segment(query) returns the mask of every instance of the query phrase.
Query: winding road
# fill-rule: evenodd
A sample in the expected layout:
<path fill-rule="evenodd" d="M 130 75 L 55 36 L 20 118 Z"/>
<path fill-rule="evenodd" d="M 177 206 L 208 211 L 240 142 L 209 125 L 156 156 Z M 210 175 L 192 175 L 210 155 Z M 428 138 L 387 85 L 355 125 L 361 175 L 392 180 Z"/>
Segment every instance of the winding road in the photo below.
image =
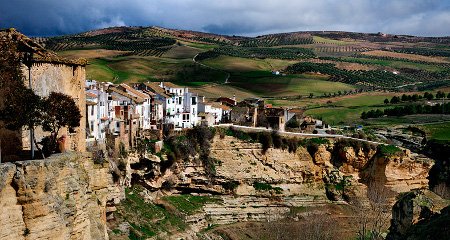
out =
<path fill-rule="evenodd" d="M 204 64 L 200 62 L 196 61 L 196 57 L 200 54 L 196 54 L 192 59 L 195 64 L 199 64 L 201 66 L 215 70 L 225 72 L 227 75 L 223 84 L 227 84 L 229 83 L 228 81 L 231 75 L 231 74 L 221 69 L 215 68 Z"/>

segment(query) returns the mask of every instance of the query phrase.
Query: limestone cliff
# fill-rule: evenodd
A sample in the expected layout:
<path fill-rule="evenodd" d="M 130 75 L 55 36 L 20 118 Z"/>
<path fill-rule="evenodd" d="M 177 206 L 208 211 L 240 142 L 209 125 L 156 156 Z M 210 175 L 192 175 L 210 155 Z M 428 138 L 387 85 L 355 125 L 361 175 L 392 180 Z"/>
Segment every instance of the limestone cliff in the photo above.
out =
<path fill-rule="evenodd" d="M 142 160 L 132 168 L 134 178 L 144 182 L 148 188 L 156 190 L 164 187 L 191 192 L 200 192 L 229 193 L 231 184 L 235 195 L 272 195 L 274 191 L 258 191 L 254 186 L 255 182 L 267 183 L 282 189 L 282 196 L 303 194 L 325 196 L 324 186 L 328 184 L 335 184 L 344 176 L 352 176 L 353 185 L 356 186 L 374 179 L 394 192 L 404 192 L 416 188 L 427 187 L 428 182 L 427 178 L 429 169 L 434 165 L 432 160 L 405 150 L 391 156 L 385 156 L 377 152 L 376 148 L 369 149 L 349 147 L 341 148 L 337 143 L 321 144 L 313 148 L 298 146 L 294 152 L 290 152 L 286 149 L 269 148 L 264 153 L 261 143 L 243 141 L 231 136 L 215 136 L 212 142 L 210 150 L 210 157 L 215 160 L 214 168 L 215 172 L 214 176 L 208 176 L 202 163 L 194 158 L 189 161 L 180 161 L 165 171 L 160 171 L 160 161 L 158 157 Z"/>
<path fill-rule="evenodd" d="M 449 224 L 450 218 L 450 201 L 441 198 L 433 192 L 424 190 L 421 191 L 417 190 L 402 195 L 394 205 L 392 209 L 392 218 L 389 233 L 386 239 L 392 240 L 409 239 L 407 240 L 440 239 L 448 239 L 450 236 L 450 228 Z"/>
<path fill-rule="evenodd" d="M 123 198 L 123 191 L 113 183 L 108 164 L 100 165 L 95 165 L 89 155 L 77 153 L 57 154 L 45 160 L 26 161 L 0 164 L 0 239 L 107 239 L 106 216 L 107 204 L 113 204 Z"/>

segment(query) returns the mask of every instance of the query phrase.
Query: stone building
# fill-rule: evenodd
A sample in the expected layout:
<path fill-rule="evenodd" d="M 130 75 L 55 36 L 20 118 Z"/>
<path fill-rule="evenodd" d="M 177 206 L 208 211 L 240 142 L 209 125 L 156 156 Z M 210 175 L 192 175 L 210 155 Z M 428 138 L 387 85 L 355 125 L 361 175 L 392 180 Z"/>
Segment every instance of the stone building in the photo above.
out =
<path fill-rule="evenodd" d="M 66 149 L 78 151 L 85 151 L 85 132 L 86 122 L 85 118 L 86 108 L 84 87 L 85 83 L 85 68 L 87 61 L 83 59 L 75 60 L 70 60 L 59 57 L 55 54 L 47 50 L 24 35 L 13 29 L 7 29 L 5 30 L 0 30 L 0 38 L 2 51 L 14 51 L 11 56 L 15 56 L 17 61 L 13 63 L 20 65 L 24 79 L 24 84 L 31 87 L 36 94 L 42 96 L 47 96 L 52 92 L 58 92 L 66 94 L 72 97 L 79 108 L 82 116 L 79 127 L 75 129 L 62 129 L 59 136 L 66 135 Z M 23 149 L 30 149 L 29 133 L 25 131 L 22 135 L 22 145 Z M 44 132 L 40 129 L 35 129 L 35 135 L 38 142 L 45 136 L 49 135 L 49 132 Z M 4 132 L 9 132 L 2 128 L 0 136 L 2 143 L 11 141 Z M 2 154 L 15 154 L 4 147 Z M 12 59 L 0 59 L 3 61 L 11 63 Z M 1 94 L 0 98 L 4 98 L 4 94 Z M 6 78 L 1 81 L 8 81 Z"/>

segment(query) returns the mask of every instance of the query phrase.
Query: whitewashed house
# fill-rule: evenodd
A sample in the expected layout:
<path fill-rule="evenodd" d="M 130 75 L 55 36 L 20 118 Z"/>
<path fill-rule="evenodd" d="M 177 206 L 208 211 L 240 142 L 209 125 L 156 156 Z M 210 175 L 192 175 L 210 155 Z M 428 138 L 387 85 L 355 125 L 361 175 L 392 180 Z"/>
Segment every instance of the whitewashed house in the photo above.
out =
<path fill-rule="evenodd" d="M 108 94 L 104 91 L 105 85 L 94 80 L 90 80 L 86 82 L 86 137 L 89 142 L 97 141 L 98 142 L 103 142 L 106 137 L 106 130 L 109 124 L 108 111 L 107 105 L 108 103 Z"/>
<path fill-rule="evenodd" d="M 136 101 L 136 106 L 135 106 L 137 114 L 139 114 L 139 127 L 142 129 L 151 129 L 151 120 L 152 118 L 151 113 L 152 115 L 151 103 L 152 97 L 148 94 L 141 91 L 135 89 L 126 84 L 119 84 L 118 88 L 132 96 L 141 101 Z"/>
<path fill-rule="evenodd" d="M 196 126 L 198 123 L 198 119 L 197 115 L 198 111 L 198 95 L 194 93 L 189 92 L 187 88 L 178 86 L 172 83 L 165 82 L 161 82 L 159 86 L 171 97 L 165 100 L 165 110 L 166 114 L 165 118 L 165 122 L 173 124 L 177 128 L 190 128 Z"/>
<path fill-rule="evenodd" d="M 222 121 L 223 109 L 221 108 L 221 104 L 217 102 L 212 102 L 201 101 L 198 105 L 198 109 L 199 113 L 202 113 L 200 117 L 201 120 L 210 119 L 210 116 L 207 115 L 211 115 L 214 120 L 211 125 L 211 120 L 206 121 L 208 124 L 208 126 L 213 125 L 217 125 L 218 124 Z"/>

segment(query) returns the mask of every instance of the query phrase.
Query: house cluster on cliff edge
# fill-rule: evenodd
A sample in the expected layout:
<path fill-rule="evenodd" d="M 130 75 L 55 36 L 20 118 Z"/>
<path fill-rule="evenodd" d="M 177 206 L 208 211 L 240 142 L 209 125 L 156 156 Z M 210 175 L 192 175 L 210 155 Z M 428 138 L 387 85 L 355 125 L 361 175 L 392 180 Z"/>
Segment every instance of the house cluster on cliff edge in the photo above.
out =
<path fill-rule="evenodd" d="M 73 129 L 61 129 L 60 134 L 66 136 L 65 149 L 76 151 L 85 151 L 87 146 L 93 146 L 97 143 L 106 143 L 106 139 L 112 138 L 116 150 L 123 143 L 127 149 L 136 146 L 139 138 L 150 136 L 162 140 L 163 132 L 180 130 L 200 125 L 212 126 L 222 123 L 229 123 L 246 126 L 272 128 L 270 129 L 285 131 L 287 122 L 293 119 L 300 120 L 303 116 L 303 110 L 299 109 L 282 108 L 274 107 L 257 98 L 249 98 L 237 103 L 235 98 L 222 97 L 209 99 L 192 92 L 186 87 L 178 86 L 169 82 L 149 82 L 130 85 L 99 82 L 94 80 L 86 80 L 85 68 L 87 63 L 84 59 L 72 60 L 64 59 L 49 51 L 14 29 L 0 30 L 0 41 L 2 49 L 13 51 L 14 61 L 4 58 L 0 59 L 6 64 L 12 62 L 18 65 L 22 72 L 24 84 L 29 87 L 39 96 L 47 96 L 52 92 L 59 92 L 71 96 L 75 101 L 82 114 L 80 127 Z M 0 121 L 0 148 L 2 156 L 15 154 L 20 150 L 31 150 L 28 131 L 13 132 L 4 128 Z M 37 142 L 49 134 L 39 128 L 34 130 Z M 316 128 L 318 121 L 309 120 L 301 126 L 303 130 L 310 130 L 312 122 Z M 0 106 L 4 105 L 4 94 L 0 94 Z M 2 82 L 9 75 L 3 73 Z"/>
<path fill-rule="evenodd" d="M 105 141 L 108 134 L 116 139 L 116 144 L 124 143 L 126 147 L 134 147 L 137 143 L 136 139 L 153 132 L 160 136 L 162 131 L 175 131 L 200 125 L 211 126 L 229 122 L 231 105 L 235 105 L 235 100 L 222 98 L 208 102 L 204 97 L 192 92 L 186 87 L 181 87 L 169 82 L 150 82 L 132 85 L 122 84 L 105 83 L 92 80 L 86 80 L 86 137 L 88 145 Z"/>
<path fill-rule="evenodd" d="M 66 137 L 65 148 L 70 150 L 81 151 L 85 151 L 85 106 L 86 108 L 84 87 L 85 81 L 85 68 L 87 61 L 83 59 L 73 60 L 64 59 L 49 51 L 14 29 L 0 30 L 0 41 L 2 52 L 10 52 L 4 56 L 0 56 L 2 71 L 0 80 L 2 84 L 10 81 L 11 75 L 8 75 L 7 70 L 4 66 L 12 64 L 18 65 L 22 72 L 24 84 L 29 87 L 38 95 L 43 96 L 47 96 L 52 92 L 57 92 L 66 94 L 72 97 L 83 114 L 79 128 L 73 129 L 63 129 L 59 132 Z M 21 132 L 16 132 L 10 131 L 4 128 L 2 123 L 0 123 L 0 136 L 1 152 L 2 156 L 12 155 L 17 154 L 17 151 L 24 149 L 30 149 L 29 132 L 25 131 Z M 35 131 L 36 140 L 39 142 L 42 138 L 48 134 L 38 128 Z M 6 105 L 4 97 L 6 90 L 0 88 L 0 106 Z"/>

